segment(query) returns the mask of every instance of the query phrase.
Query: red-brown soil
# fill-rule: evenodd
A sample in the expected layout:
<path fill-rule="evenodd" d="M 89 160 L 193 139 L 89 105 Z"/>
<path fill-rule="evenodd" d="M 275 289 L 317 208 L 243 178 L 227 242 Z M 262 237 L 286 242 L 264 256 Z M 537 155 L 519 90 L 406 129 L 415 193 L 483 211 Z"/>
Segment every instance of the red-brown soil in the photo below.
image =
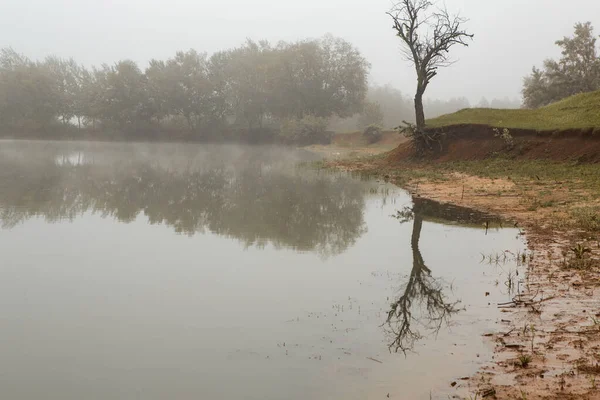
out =
<path fill-rule="evenodd" d="M 600 162 L 600 132 L 591 129 L 585 130 L 554 131 L 510 130 L 510 134 L 513 138 L 513 145 L 509 146 L 504 140 L 496 136 L 493 128 L 483 125 L 460 125 L 449 127 L 432 129 L 433 132 L 446 132 L 447 136 L 440 149 L 436 147 L 430 156 L 432 161 L 439 162 L 473 160 L 485 159 L 500 154 L 510 158 L 525 160 L 536 160 L 545 159 L 557 161 L 572 161 L 596 163 Z M 388 155 L 388 161 L 390 165 L 409 159 L 414 153 L 411 143 L 406 141 Z"/>

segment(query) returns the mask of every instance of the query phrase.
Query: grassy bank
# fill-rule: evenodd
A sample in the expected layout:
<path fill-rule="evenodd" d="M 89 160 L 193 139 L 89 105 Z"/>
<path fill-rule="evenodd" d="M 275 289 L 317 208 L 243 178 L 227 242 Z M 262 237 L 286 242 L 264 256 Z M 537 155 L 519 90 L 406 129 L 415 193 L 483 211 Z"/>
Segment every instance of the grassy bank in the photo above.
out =
<path fill-rule="evenodd" d="M 440 127 L 452 125 L 472 124 L 485 125 L 502 128 L 527 129 L 539 131 L 547 131 L 577 129 L 600 128 L 600 92 L 596 91 L 570 97 L 556 103 L 535 110 L 521 109 L 510 110 L 502 109 L 487 109 L 479 108 L 465 109 L 452 114 L 444 115 L 427 121 L 427 125 L 431 127 Z M 598 135 L 600 135 L 600 129 L 598 129 Z"/>

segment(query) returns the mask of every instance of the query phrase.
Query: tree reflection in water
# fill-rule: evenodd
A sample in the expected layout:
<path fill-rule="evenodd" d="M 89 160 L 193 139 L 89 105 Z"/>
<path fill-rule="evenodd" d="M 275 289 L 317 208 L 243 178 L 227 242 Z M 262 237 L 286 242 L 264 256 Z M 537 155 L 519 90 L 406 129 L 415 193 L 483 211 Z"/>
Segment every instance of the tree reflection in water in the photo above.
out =
<path fill-rule="evenodd" d="M 121 143 L 120 147 L 113 145 L 98 145 L 75 157 L 68 156 L 60 146 L 37 148 L 9 152 L 3 147 L 0 159 L 0 220 L 3 228 L 10 228 L 34 216 L 41 216 L 50 222 L 75 219 L 85 213 L 91 212 L 129 223 L 143 213 L 150 223 L 170 226 L 178 233 L 190 235 L 206 231 L 240 240 L 247 246 L 263 246 L 269 243 L 277 247 L 287 247 L 302 251 L 314 251 L 324 256 L 341 253 L 354 243 L 366 230 L 363 215 L 365 204 L 365 184 L 343 176 L 296 169 L 293 165 L 304 157 L 291 150 L 256 147 L 246 148 L 219 146 L 206 146 L 189 150 L 181 146 L 175 151 L 173 146 L 160 147 L 156 145 L 136 148 Z"/>
<path fill-rule="evenodd" d="M 398 219 L 400 223 L 413 222 L 413 226 L 411 238 L 411 246 L 413 261 L 411 273 L 401 295 L 391 305 L 384 326 L 391 339 L 389 346 L 391 351 L 401 351 L 405 354 L 413 349 L 417 341 L 427 335 L 436 335 L 444 325 L 448 323 L 451 317 L 459 311 L 458 301 L 454 302 L 450 301 L 444 292 L 444 282 L 440 279 L 433 277 L 431 271 L 425 263 L 419 247 L 423 221 L 428 220 L 488 227 L 491 221 L 498 221 L 489 215 L 465 208 L 446 204 L 441 204 L 427 199 L 415 198 L 413 207 L 398 212 L 394 217 Z"/>

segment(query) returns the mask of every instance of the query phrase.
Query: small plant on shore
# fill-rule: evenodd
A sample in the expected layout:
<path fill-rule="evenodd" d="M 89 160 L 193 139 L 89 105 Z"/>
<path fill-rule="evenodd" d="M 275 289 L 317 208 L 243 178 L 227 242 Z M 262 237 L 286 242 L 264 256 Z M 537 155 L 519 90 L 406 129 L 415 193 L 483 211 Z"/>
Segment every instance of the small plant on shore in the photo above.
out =
<path fill-rule="evenodd" d="M 559 382 L 561 392 L 562 390 L 563 392 L 566 384 L 566 381 L 564 375 L 565 374 L 561 374 Z"/>
<path fill-rule="evenodd" d="M 506 280 L 505 285 L 507 288 L 509 293 L 512 293 L 514 289 L 515 285 L 515 275 L 512 270 L 508 272 L 507 277 L 507 282 Z"/>
<path fill-rule="evenodd" d="M 507 148 L 512 149 L 515 145 L 513 136 L 511 134 L 509 129 L 507 128 L 503 128 L 501 132 L 498 128 L 494 128 L 493 130 L 495 134 L 494 136 L 497 137 L 501 138 L 505 144 Z"/>
<path fill-rule="evenodd" d="M 531 361 L 532 361 L 532 357 L 528 354 L 522 354 L 518 357 L 518 360 L 517 364 L 522 368 L 527 368 Z"/>
<path fill-rule="evenodd" d="M 571 251 L 575 254 L 575 258 L 578 260 L 582 260 L 586 257 L 584 256 L 588 253 L 591 253 L 591 249 L 588 248 L 583 245 L 584 244 L 578 243 L 575 247 L 571 248 Z"/>
<path fill-rule="evenodd" d="M 531 324 L 529 328 L 530 329 L 531 337 L 531 349 L 532 355 L 534 352 L 534 342 L 536 330 L 535 329 L 535 325 Z"/>
<path fill-rule="evenodd" d="M 595 328 L 599 330 L 600 330 L 600 320 L 592 316 L 591 319 L 593 323 Z"/>
<path fill-rule="evenodd" d="M 592 250 L 581 243 L 579 243 L 569 249 L 569 252 L 563 252 L 564 259 L 563 263 L 565 268 L 574 269 L 589 269 L 592 265 L 592 260 L 589 258 L 588 254 L 592 252 Z M 568 257 L 569 254 L 572 254 L 572 257 Z"/>
<path fill-rule="evenodd" d="M 518 260 L 519 265 L 526 265 L 527 261 L 527 255 L 524 251 L 520 256 L 520 260 Z"/>

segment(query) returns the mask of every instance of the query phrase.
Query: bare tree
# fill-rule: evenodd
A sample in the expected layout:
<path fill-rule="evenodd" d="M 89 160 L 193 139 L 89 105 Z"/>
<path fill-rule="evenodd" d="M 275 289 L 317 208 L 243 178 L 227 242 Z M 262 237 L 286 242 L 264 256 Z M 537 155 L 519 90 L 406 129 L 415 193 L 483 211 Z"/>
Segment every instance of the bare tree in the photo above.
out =
<path fill-rule="evenodd" d="M 433 9 L 436 1 L 422 0 L 402 0 L 395 4 L 387 14 L 394 20 L 393 29 L 397 32 L 397 36 L 403 41 L 405 57 L 414 64 L 417 75 L 417 87 L 414 101 L 416 117 L 416 134 L 421 136 L 425 123 L 423 104 L 423 95 L 430 82 L 437 74 L 438 68 L 450 65 L 452 61 L 449 57 L 450 48 L 455 44 L 468 46 L 467 40 L 472 39 L 474 35 L 463 30 L 462 25 L 467 21 L 457 15 L 451 16 L 446 9 Z"/>

